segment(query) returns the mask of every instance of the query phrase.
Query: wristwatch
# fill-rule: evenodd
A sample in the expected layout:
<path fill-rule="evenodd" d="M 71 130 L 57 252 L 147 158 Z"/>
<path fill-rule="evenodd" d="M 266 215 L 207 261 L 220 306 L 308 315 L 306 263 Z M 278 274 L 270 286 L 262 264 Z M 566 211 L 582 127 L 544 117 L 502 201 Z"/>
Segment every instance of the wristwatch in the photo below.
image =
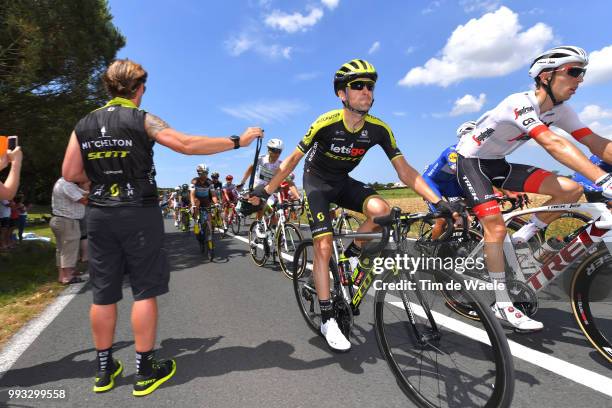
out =
<path fill-rule="evenodd" d="M 241 136 L 233 135 L 229 137 L 234 143 L 234 149 L 236 149 L 240 148 L 240 137 Z"/>

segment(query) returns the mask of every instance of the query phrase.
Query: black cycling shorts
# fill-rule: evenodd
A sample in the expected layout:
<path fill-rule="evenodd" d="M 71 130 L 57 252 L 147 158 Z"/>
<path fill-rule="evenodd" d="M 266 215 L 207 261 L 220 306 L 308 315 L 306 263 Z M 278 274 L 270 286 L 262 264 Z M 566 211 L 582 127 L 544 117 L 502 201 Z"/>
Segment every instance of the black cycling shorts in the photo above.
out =
<path fill-rule="evenodd" d="M 518 192 L 538 193 L 542 182 L 553 173 L 534 166 L 529 166 L 521 164 L 508 163 L 505 159 L 490 159 L 466 158 L 458 154 L 457 167 L 457 179 L 464 192 L 468 206 L 473 208 L 475 214 L 479 217 L 495 214 L 500 212 L 492 186 L 502 189 Z"/>
<path fill-rule="evenodd" d="M 305 206 L 313 238 L 328 234 L 333 234 L 332 223 L 329 212 L 330 204 L 334 203 L 341 207 L 360 213 L 364 213 L 364 205 L 369 197 L 378 195 L 376 191 L 367 185 L 348 176 L 344 179 L 337 181 L 330 181 L 323 179 L 306 169 L 303 176 L 303 183 L 305 198 Z"/>
<path fill-rule="evenodd" d="M 94 304 L 101 305 L 115 304 L 122 299 L 122 286 L 124 274 L 128 274 L 134 299 L 141 300 L 155 297 L 168 292 L 169 274 L 169 265 L 163 245 L 164 232 L 162 215 L 158 207 L 93 207 L 89 208 L 87 224 L 88 230 L 89 265 L 90 279 L 93 288 Z"/>
<path fill-rule="evenodd" d="M 585 188 L 584 194 L 587 201 L 587 202 L 592 203 L 607 203 L 612 200 L 609 199 L 603 196 L 603 193 L 600 191 L 586 191 L 586 189 Z"/>

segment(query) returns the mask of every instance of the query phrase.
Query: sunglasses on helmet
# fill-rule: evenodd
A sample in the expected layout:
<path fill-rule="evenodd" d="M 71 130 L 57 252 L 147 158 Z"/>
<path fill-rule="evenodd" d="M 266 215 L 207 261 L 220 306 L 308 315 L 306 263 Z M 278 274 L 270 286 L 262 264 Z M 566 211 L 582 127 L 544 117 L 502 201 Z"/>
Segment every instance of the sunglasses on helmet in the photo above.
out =
<path fill-rule="evenodd" d="M 354 80 L 356 81 L 349 82 L 347 85 L 350 89 L 355 90 L 362 90 L 365 86 L 369 91 L 373 91 L 375 87 L 375 83 L 374 81 L 366 80 Z"/>
<path fill-rule="evenodd" d="M 570 76 L 574 78 L 583 78 L 586 72 L 586 68 L 581 67 L 577 67 L 573 66 L 575 67 L 566 67 L 555 70 L 555 72 L 558 71 L 564 71 Z"/>

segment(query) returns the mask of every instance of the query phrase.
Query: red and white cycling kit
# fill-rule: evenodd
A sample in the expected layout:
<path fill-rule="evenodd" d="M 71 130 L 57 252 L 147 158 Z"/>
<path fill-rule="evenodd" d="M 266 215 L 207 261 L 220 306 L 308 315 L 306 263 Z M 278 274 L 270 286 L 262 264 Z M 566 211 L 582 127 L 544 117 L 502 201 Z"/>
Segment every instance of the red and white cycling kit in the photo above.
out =
<path fill-rule="evenodd" d="M 466 195 L 469 204 L 479 217 L 496 213 L 500 210 L 495 200 L 492 186 L 515 191 L 537 193 L 541 184 L 551 173 L 538 167 L 509 163 L 504 158 L 532 138 L 536 139 L 543 132 L 554 126 L 568 132 L 577 140 L 589 135 L 593 132 L 580 121 L 577 114 L 566 104 L 557 105 L 542 114 L 534 91 L 509 95 L 498 106 L 482 115 L 476 123 L 474 130 L 464 135 L 457 146 L 458 159 L 457 168 L 457 178 Z"/>

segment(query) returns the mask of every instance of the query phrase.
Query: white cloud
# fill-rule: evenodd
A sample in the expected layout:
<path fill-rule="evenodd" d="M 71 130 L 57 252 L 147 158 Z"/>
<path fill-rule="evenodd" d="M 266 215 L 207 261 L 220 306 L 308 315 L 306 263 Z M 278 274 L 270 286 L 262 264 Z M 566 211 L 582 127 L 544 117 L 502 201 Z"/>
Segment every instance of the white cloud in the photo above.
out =
<path fill-rule="evenodd" d="M 416 49 L 416 47 L 414 46 L 409 46 L 404 52 L 405 55 L 409 55 L 413 53 Z"/>
<path fill-rule="evenodd" d="M 331 10 L 335 9 L 338 5 L 340 0 L 321 0 L 321 4 L 322 2 L 327 8 Z"/>
<path fill-rule="evenodd" d="M 450 111 L 450 116 L 458 116 L 464 114 L 470 113 L 479 112 L 486 101 L 486 95 L 482 92 L 477 99 L 473 95 L 467 94 L 462 97 L 457 99 L 451 112 Z"/>
<path fill-rule="evenodd" d="M 584 84 L 588 85 L 605 82 L 612 80 L 612 45 L 603 48 L 600 50 L 591 52 L 589 56 L 589 63 L 587 67 L 587 73 L 585 76 Z"/>
<path fill-rule="evenodd" d="M 253 47 L 256 42 L 245 33 L 241 33 L 238 37 L 233 37 L 226 41 L 225 44 L 231 56 L 238 56 Z"/>
<path fill-rule="evenodd" d="M 584 122 L 597 121 L 603 119 L 607 119 L 612 118 L 612 109 L 604 109 L 597 105 L 587 105 L 579 114 L 580 119 Z"/>
<path fill-rule="evenodd" d="M 277 100 L 275 101 L 265 100 L 260 101 L 245 103 L 230 107 L 221 107 L 222 111 L 234 117 L 256 123 L 261 123 L 284 122 L 292 115 L 305 109 L 304 104 L 298 101 L 292 100 Z"/>
<path fill-rule="evenodd" d="M 293 49 L 291 46 L 284 46 L 277 44 L 266 44 L 258 35 L 250 33 L 244 32 L 236 36 L 231 38 L 225 42 L 226 47 L 230 55 L 236 57 L 250 50 L 262 56 L 273 59 L 282 58 L 287 59 L 291 59 L 291 53 Z"/>
<path fill-rule="evenodd" d="M 466 13 L 478 11 L 485 11 L 489 12 L 493 11 L 497 9 L 501 2 L 500 0 L 462 0 L 460 3 Z"/>
<path fill-rule="evenodd" d="M 305 72 L 307 73 L 303 73 L 297 74 L 294 78 L 298 81 L 306 81 L 311 80 L 316 78 L 321 74 L 318 72 Z"/>
<path fill-rule="evenodd" d="M 465 24 L 457 27 L 451 35 L 442 51 L 441 57 L 429 59 L 424 66 L 413 68 L 399 81 L 399 85 L 408 86 L 435 84 L 444 87 L 467 78 L 492 77 L 503 76 L 526 64 L 535 55 L 543 50 L 545 45 L 553 39 L 552 28 L 540 22 L 523 32 L 518 20 L 518 15 L 506 7 L 502 7 L 492 13 L 488 13 L 477 19 L 472 19 Z"/>
<path fill-rule="evenodd" d="M 380 48 L 380 43 L 379 41 L 375 41 L 370 48 L 368 52 L 369 55 L 373 54 L 379 50 Z"/>
<path fill-rule="evenodd" d="M 292 14 L 288 14 L 278 10 L 275 10 L 265 18 L 265 23 L 270 27 L 292 33 L 299 31 L 305 31 L 316 24 L 323 16 L 323 11 L 319 8 L 313 8 L 308 15 L 304 15 L 298 12 Z"/>
<path fill-rule="evenodd" d="M 396 112 L 392 112 L 392 114 L 399 117 L 403 117 L 406 116 L 406 112 L 400 111 L 394 111 Z"/>
<path fill-rule="evenodd" d="M 439 1 L 435 0 L 437 1 L 432 1 L 425 9 L 421 10 L 421 14 L 425 15 L 428 14 L 435 12 L 442 4 L 442 1 Z"/>

